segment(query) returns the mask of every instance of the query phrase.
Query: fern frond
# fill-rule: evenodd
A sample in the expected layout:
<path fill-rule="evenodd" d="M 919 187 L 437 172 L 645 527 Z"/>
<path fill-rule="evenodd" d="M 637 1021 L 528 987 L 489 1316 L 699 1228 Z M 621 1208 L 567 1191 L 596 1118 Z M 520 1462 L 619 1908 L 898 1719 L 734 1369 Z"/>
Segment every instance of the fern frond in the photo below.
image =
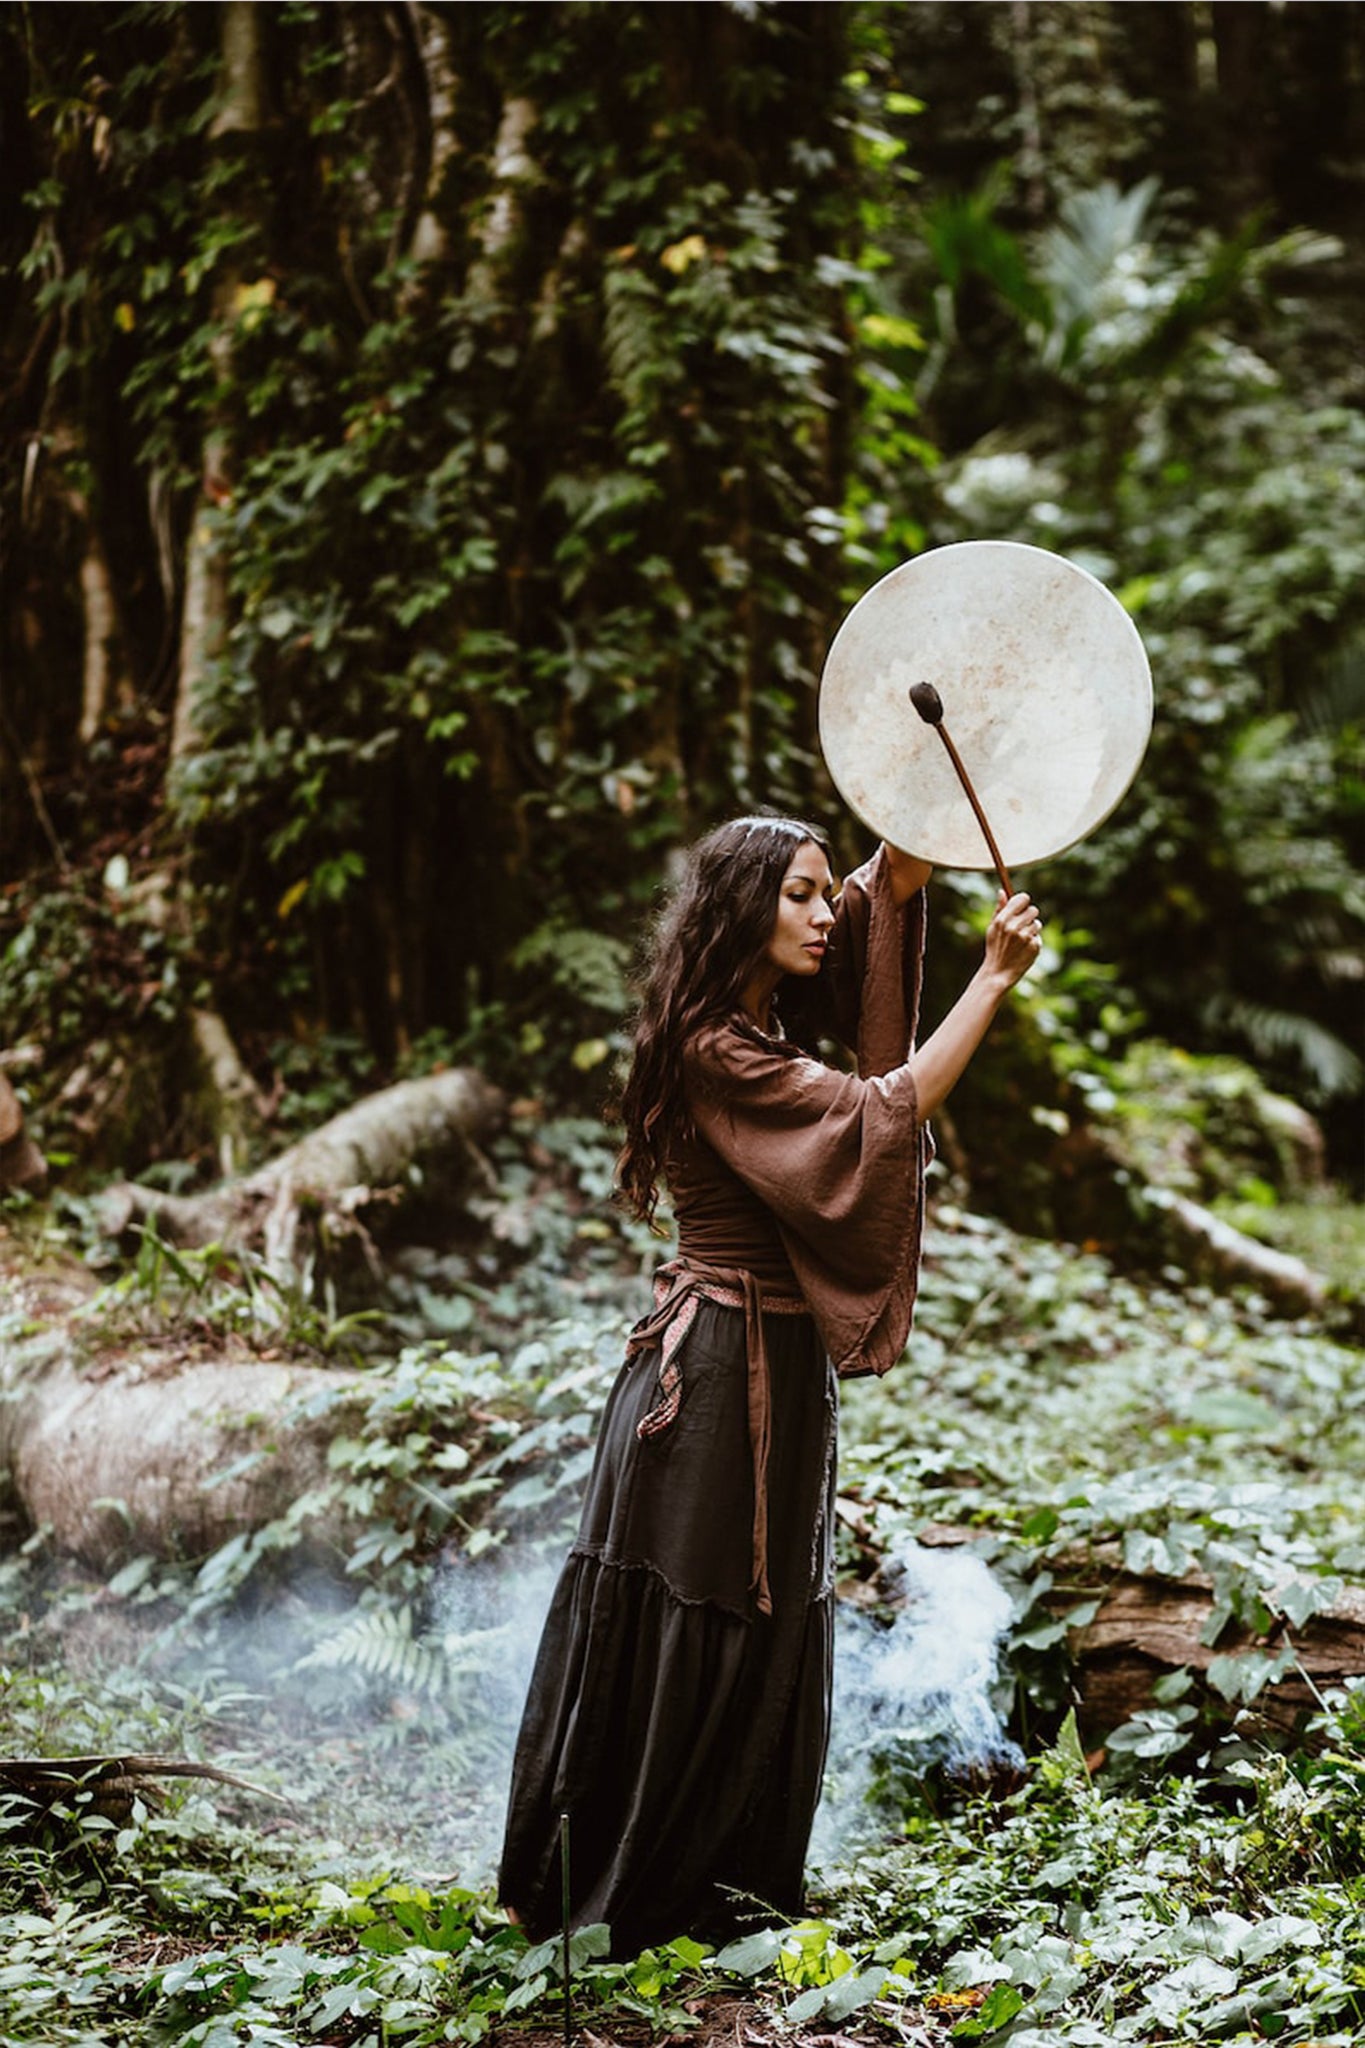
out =
<path fill-rule="evenodd" d="M 1261 1058 L 1294 1058 L 1324 1097 L 1347 1096 L 1360 1089 L 1365 1079 L 1365 1064 L 1343 1040 L 1311 1018 L 1232 996 L 1217 1005 L 1215 1021 L 1239 1033 Z"/>
<path fill-rule="evenodd" d="M 407 1691 L 438 1696 L 448 1688 L 449 1668 L 443 1651 L 415 1636 L 411 1609 L 405 1605 L 395 1609 L 366 1609 L 353 1614 L 342 1626 L 298 1661 L 294 1669 L 344 1669 L 387 1682 Z"/>
<path fill-rule="evenodd" d="M 296 1670 L 321 1669 L 348 1670 L 404 1691 L 452 1702 L 474 1682 L 498 1673 L 507 1660 L 510 1624 L 423 1637 L 416 1632 L 412 1610 L 405 1605 L 395 1608 L 367 1608 L 353 1613 L 343 1624 L 294 1665 Z"/>

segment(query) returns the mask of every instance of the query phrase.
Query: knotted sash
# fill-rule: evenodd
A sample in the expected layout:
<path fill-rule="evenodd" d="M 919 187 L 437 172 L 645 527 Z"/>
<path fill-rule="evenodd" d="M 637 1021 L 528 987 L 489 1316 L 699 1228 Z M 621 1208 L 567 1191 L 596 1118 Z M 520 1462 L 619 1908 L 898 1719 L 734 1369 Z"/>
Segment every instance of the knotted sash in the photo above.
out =
<path fill-rule="evenodd" d="M 763 1326 L 764 1313 L 809 1314 L 806 1302 L 799 1295 L 765 1292 L 757 1275 L 750 1270 L 679 1258 L 662 1265 L 654 1275 L 654 1309 L 636 1323 L 626 1341 L 627 1361 L 658 1344 L 661 1351 L 657 1375 L 659 1399 L 637 1425 L 637 1436 L 643 1441 L 666 1432 L 676 1422 L 683 1399 L 682 1370 L 678 1355 L 701 1299 L 744 1311 L 746 1330 L 748 1430 L 751 1450 L 754 1494 L 751 1591 L 762 1614 L 773 1613 L 768 1576 L 768 1464 L 771 1439 L 772 1400 L 771 1377 Z"/>

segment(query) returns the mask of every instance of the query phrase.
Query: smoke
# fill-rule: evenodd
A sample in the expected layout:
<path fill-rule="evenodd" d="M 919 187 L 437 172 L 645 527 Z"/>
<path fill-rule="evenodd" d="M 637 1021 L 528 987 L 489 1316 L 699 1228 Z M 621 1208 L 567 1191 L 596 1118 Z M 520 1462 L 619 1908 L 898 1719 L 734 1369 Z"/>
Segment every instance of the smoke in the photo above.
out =
<path fill-rule="evenodd" d="M 257 1606 L 200 1616 L 193 1624 L 155 1637 L 148 1655 L 187 1727 L 207 1716 L 199 1741 L 213 1760 L 273 1786 L 293 1800 L 308 1833 L 351 1864 L 384 1869 L 403 1881 L 483 1887 L 496 1875 L 513 1751 L 534 1657 L 559 1566 L 525 1546 L 439 1565 L 417 1604 L 361 1604 L 328 1574 L 301 1572 Z M 119 1738 L 129 1748 L 181 1748 L 180 1732 L 129 1727 Z"/>
<path fill-rule="evenodd" d="M 357 1608 L 334 1583 L 301 1576 L 275 1601 L 252 1613 L 206 1617 L 174 1658 L 202 1700 L 217 1689 L 220 1710 L 241 1729 L 241 1749 L 217 1757 L 253 1776 L 266 1767 L 348 1857 L 361 1854 L 410 1879 L 480 1888 L 495 1878 L 514 1748 L 531 1670 L 560 1560 L 521 1544 L 454 1560 L 439 1567 L 417 1612 Z M 967 1549 L 924 1549 L 882 1568 L 881 1583 L 895 1616 L 889 1623 L 845 1601 L 838 1602 L 832 1742 L 810 1856 L 813 1867 L 827 1867 L 896 1826 L 896 1798 L 930 1772 L 1019 1767 L 1023 1758 L 1004 1735 L 993 1702 L 999 1641 L 1010 1618 L 1010 1600 L 979 1558 Z"/>
<path fill-rule="evenodd" d="M 486 1561 L 455 1565 L 443 1573 L 434 1590 L 432 1624 L 444 1644 L 456 1696 L 467 1701 L 466 1716 L 479 1737 L 472 1749 L 475 1766 L 451 1785 L 446 1829 L 462 1884 L 477 1886 L 493 1882 L 500 1852 L 505 1803 L 521 1715 L 544 1622 L 558 1574 L 558 1566 L 508 1551 L 491 1568 Z"/>
<path fill-rule="evenodd" d="M 900 1603 L 890 1624 L 847 1602 L 837 1612 L 833 1721 L 824 1795 L 816 1817 L 809 1861 L 818 1869 L 840 1862 L 863 1841 L 885 1832 L 885 1808 L 936 1767 L 954 1775 L 1020 1770 L 1025 1758 L 1003 1730 L 994 1696 L 999 1677 L 999 1645 L 1013 1613 L 1010 1598 L 979 1556 L 966 1547 L 919 1548 L 883 1567 L 880 1578 L 889 1596 Z"/>

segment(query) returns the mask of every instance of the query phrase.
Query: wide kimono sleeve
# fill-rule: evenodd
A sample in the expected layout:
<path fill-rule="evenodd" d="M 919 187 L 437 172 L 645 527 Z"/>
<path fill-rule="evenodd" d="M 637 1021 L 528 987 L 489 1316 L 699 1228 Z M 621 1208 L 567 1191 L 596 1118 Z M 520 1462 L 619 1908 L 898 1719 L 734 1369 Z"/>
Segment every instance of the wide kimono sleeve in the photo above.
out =
<path fill-rule="evenodd" d="M 834 1037 L 854 1053 L 862 1076 L 884 1075 L 905 1061 L 914 1045 L 918 1024 L 926 928 L 926 892 L 920 889 L 904 906 L 896 904 L 889 867 L 881 850 L 845 878 L 839 897 L 824 970 L 813 985 L 788 984 L 780 998 L 783 1015 L 803 1044 Z"/>
<path fill-rule="evenodd" d="M 686 1051 L 688 1099 L 697 1133 L 769 1208 L 830 1357 L 841 1376 L 886 1372 L 900 1356 L 909 1333 L 918 1278 L 925 1151 L 912 1071 L 903 1062 L 886 1075 L 862 1077 L 837 1072 L 813 1057 L 795 1056 L 728 1023 L 699 1034 Z"/>

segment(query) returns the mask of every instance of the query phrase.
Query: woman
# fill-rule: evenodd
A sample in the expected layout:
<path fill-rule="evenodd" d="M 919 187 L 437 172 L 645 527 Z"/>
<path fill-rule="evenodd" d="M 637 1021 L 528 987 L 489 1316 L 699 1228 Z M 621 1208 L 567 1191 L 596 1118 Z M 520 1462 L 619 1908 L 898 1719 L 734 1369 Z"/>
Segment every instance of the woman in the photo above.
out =
<path fill-rule="evenodd" d="M 835 894 L 827 841 L 813 825 L 757 816 L 722 825 L 699 844 L 655 938 L 624 1099 L 619 1191 L 640 1217 L 651 1217 L 663 1182 L 678 1221 L 679 1255 L 656 1275 L 654 1312 L 637 1324 L 605 1411 L 581 1525 L 548 1616 L 518 1742 L 500 1880 L 501 1898 L 535 1939 L 551 1933 L 561 1916 L 561 1815 L 569 1818 L 571 1921 L 609 1923 L 617 1956 L 684 1932 L 720 1940 L 751 1910 L 799 1912 L 804 1859 L 825 1758 L 832 1679 L 834 1466 L 838 1377 L 888 1371 L 907 1339 L 917 1281 L 927 1120 L 962 1072 L 1005 995 L 1038 956 L 1040 918 L 1025 894 L 999 903 L 974 977 L 938 1030 L 915 1051 L 928 868 L 886 845 Z M 820 1033 L 837 1033 L 857 1056 L 857 1076 L 826 1066 L 813 1052 Z"/>

